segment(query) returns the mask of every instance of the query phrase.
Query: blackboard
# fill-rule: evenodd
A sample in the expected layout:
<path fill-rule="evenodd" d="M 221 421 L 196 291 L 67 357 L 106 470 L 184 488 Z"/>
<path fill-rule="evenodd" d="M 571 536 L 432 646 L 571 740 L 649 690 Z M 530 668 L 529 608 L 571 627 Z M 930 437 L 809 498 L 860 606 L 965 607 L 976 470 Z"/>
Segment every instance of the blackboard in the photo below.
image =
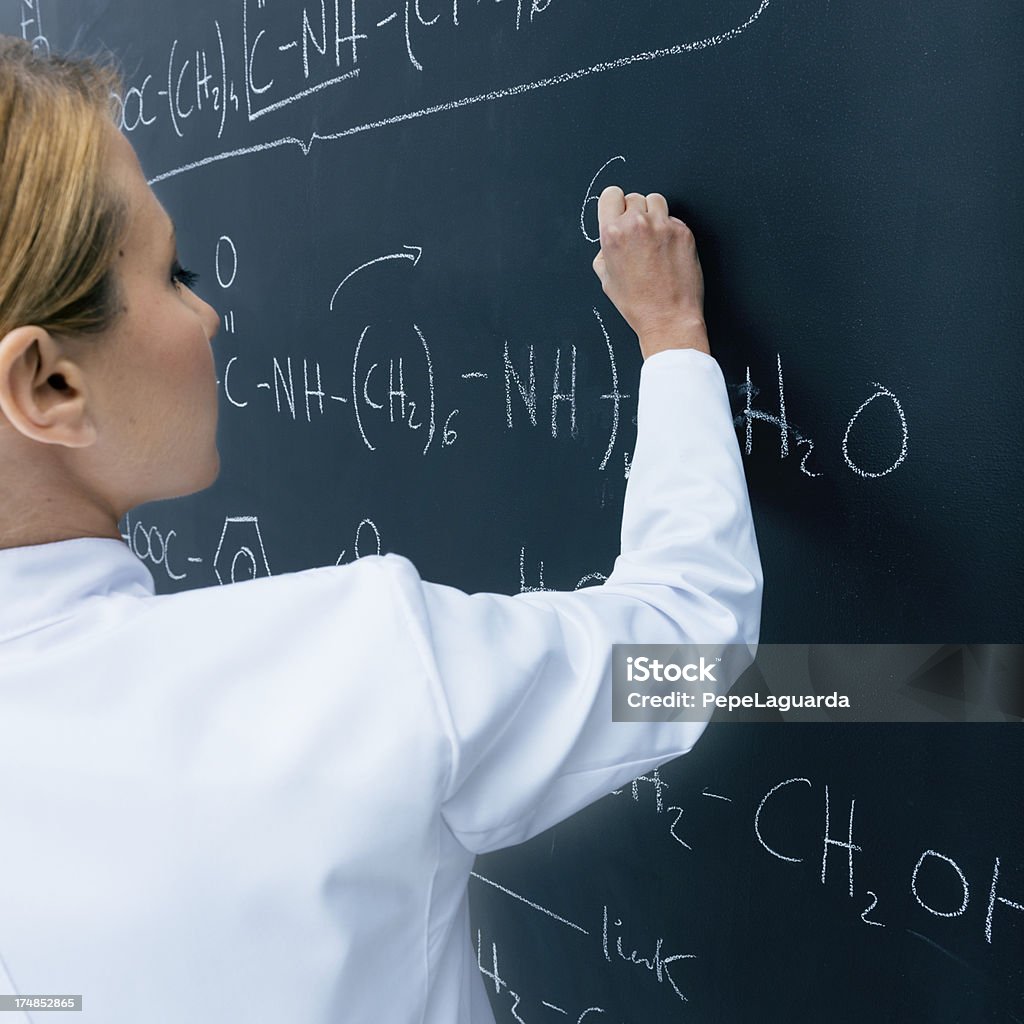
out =
<path fill-rule="evenodd" d="M 425 578 L 475 591 L 568 590 L 598 582 L 611 569 L 632 442 L 640 351 L 590 268 L 597 249 L 596 196 L 605 185 L 662 194 L 698 236 L 711 342 L 730 389 L 766 578 L 762 643 L 1018 642 L 1024 595 L 1020 402 L 1024 232 L 1020 76 L 1024 7 L 1011 1 L 686 0 L 678 3 L 540 0 L 375 3 L 260 0 L 140 5 L 126 0 L 4 0 L 1 28 L 45 48 L 113 53 L 125 73 L 122 123 L 177 230 L 182 261 L 201 276 L 197 290 L 219 309 L 221 479 L 204 494 L 134 509 L 121 527 L 162 593 L 336 563 L 384 550 L 409 556 Z M 479 958 L 498 1021 L 1024 1021 L 1024 747 L 1013 725 L 713 725 L 695 751 L 522 846 L 478 859 L 471 894 Z"/>

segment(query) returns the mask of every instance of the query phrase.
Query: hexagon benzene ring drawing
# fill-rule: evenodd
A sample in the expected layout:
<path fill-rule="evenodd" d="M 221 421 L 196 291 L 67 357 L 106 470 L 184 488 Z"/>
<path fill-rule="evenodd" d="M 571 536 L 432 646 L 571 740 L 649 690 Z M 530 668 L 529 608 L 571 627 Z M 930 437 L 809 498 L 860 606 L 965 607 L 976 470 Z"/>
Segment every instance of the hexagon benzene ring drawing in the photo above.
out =
<path fill-rule="evenodd" d="M 231 584 L 237 581 L 239 570 L 248 564 L 251 568 L 251 572 L 241 578 L 248 579 L 272 575 L 266 555 L 257 516 L 226 516 L 214 558 L 214 570 L 218 581 L 221 585 L 225 584 L 225 574 Z M 225 542 L 230 527 L 232 534 L 232 543 L 237 545 L 232 554 L 230 547 L 225 551 Z"/>

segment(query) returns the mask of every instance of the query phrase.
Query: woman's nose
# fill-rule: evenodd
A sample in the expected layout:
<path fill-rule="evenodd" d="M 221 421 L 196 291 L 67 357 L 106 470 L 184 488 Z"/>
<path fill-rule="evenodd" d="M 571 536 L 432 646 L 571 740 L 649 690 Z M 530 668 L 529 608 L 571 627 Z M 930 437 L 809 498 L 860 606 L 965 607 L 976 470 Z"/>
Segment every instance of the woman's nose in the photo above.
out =
<path fill-rule="evenodd" d="M 208 337 L 211 342 L 219 330 L 220 322 L 219 314 L 210 304 L 200 299 L 202 307 L 201 315 L 207 332 Z"/>

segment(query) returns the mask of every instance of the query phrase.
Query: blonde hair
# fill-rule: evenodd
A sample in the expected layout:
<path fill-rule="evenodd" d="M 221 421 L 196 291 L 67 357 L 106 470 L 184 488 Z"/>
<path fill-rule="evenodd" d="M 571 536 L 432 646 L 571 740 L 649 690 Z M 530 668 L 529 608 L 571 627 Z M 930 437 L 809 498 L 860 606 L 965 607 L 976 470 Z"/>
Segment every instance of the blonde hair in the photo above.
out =
<path fill-rule="evenodd" d="M 106 172 L 107 124 L 114 121 L 112 96 L 120 92 L 120 79 L 114 68 L 90 59 L 36 54 L 27 41 L 0 35 L 0 337 L 17 326 L 33 324 L 58 334 L 103 331 L 115 321 L 119 307 L 114 272 L 117 247 L 126 227 L 126 211 Z"/>

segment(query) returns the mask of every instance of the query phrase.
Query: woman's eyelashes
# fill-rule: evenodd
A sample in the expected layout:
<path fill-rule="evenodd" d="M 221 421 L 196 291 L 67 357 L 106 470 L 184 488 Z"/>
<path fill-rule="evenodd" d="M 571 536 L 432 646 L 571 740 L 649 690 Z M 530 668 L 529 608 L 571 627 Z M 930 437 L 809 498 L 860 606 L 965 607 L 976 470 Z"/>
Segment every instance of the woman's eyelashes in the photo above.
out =
<path fill-rule="evenodd" d="M 198 274 L 183 267 L 177 259 L 173 263 L 171 273 L 171 282 L 183 285 L 187 288 L 191 289 L 198 279 Z"/>

